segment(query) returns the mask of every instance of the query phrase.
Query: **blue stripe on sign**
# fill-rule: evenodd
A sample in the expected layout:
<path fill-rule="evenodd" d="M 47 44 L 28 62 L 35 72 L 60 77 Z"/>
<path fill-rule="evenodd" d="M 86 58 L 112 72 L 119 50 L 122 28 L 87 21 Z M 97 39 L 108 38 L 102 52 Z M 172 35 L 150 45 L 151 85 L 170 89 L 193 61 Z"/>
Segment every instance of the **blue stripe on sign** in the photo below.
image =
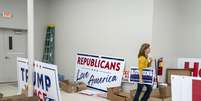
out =
<path fill-rule="evenodd" d="M 133 81 L 139 81 L 139 79 L 130 79 Z M 152 80 L 143 80 L 147 82 L 152 82 Z"/>
<path fill-rule="evenodd" d="M 48 67 L 44 67 L 42 68 L 48 69 L 54 71 L 56 70 Z"/>
<path fill-rule="evenodd" d="M 142 77 L 143 80 L 152 80 L 152 77 Z M 137 76 L 134 76 L 130 78 L 139 79 L 139 75 L 137 78 Z"/>
<path fill-rule="evenodd" d="M 97 90 L 105 92 L 108 92 L 105 90 L 99 89 L 91 86 L 87 86 L 87 87 Z"/>
<path fill-rule="evenodd" d="M 143 80 L 152 80 L 152 78 L 142 77 Z M 139 77 L 130 77 L 134 79 L 139 79 Z"/>
<path fill-rule="evenodd" d="M 152 83 L 152 81 L 143 80 L 145 81 L 142 82 L 147 83 Z M 139 80 L 130 80 L 133 82 L 139 82 Z"/>
<path fill-rule="evenodd" d="M 143 71 L 149 71 L 153 72 L 153 70 L 147 69 L 143 69 Z M 139 69 L 137 68 L 131 68 L 131 70 L 135 70 L 134 71 Z"/>
<path fill-rule="evenodd" d="M 151 77 L 152 78 L 154 76 L 150 75 L 141 75 L 144 77 Z M 139 74 L 132 74 L 129 76 L 135 76 L 139 77 Z"/>
<path fill-rule="evenodd" d="M 120 61 L 124 61 L 124 59 L 114 58 L 110 57 L 106 57 L 102 56 L 101 58 L 106 59 L 116 60 Z"/>
<path fill-rule="evenodd" d="M 144 77 L 152 77 L 152 75 L 141 75 Z M 132 74 L 129 76 L 138 76 L 139 78 L 139 75 L 137 74 Z"/>
<path fill-rule="evenodd" d="M 147 69 L 143 69 L 143 71 L 152 71 L 154 70 Z"/>
<path fill-rule="evenodd" d="M 129 79 L 132 81 L 139 81 L 139 79 Z M 152 80 L 144 80 L 142 81 L 152 82 Z"/>
<path fill-rule="evenodd" d="M 85 56 L 92 57 L 99 58 L 99 56 L 95 55 L 83 54 L 79 53 L 76 55 Z"/>
<path fill-rule="evenodd" d="M 152 80 L 152 77 L 144 77 L 145 76 L 141 77 L 144 79 L 142 80 Z M 130 79 L 139 79 L 139 76 L 131 76 Z"/>
<path fill-rule="evenodd" d="M 146 79 L 147 78 L 148 79 L 152 79 L 154 77 L 150 76 L 142 76 L 143 80 L 145 78 Z"/>

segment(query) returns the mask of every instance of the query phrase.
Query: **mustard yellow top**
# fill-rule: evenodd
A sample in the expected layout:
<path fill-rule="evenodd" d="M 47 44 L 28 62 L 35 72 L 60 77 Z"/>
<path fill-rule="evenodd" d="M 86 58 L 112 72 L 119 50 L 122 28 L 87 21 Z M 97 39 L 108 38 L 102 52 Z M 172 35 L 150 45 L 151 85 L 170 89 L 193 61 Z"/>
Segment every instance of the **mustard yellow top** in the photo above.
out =
<path fill-rule="evenodd" d="M 143 56 L 140 56 L 138 59 L 138 64 L 139 72 L 143 73 L 142 72 L 142 70 L 145 68 L 149 67 L 149 62 L 147 58 Z"/>
<path fill-rule="evenodd" d="M 52 28 L 56 26 L 53 24 L 48 24 L 48 27 L 52 27 Z"/>

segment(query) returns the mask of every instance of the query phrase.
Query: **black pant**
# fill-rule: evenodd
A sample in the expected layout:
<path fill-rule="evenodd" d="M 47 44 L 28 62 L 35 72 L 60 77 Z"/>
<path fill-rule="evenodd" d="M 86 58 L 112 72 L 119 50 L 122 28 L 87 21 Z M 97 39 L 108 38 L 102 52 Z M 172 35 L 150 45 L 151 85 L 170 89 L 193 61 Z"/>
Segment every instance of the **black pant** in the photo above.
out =
<path fill-rule="evenodd" d="M 149 98 L 152 91 L 152 86 L 151 85 L 143 84 L 138 83 L 137 88 L 137 90 L 134 98 L 133 101 L 139 101 L 139 98 L 141 94 L 143 88 L 145 85 L 147 89 L 140 101 L 148 101 Z"/>

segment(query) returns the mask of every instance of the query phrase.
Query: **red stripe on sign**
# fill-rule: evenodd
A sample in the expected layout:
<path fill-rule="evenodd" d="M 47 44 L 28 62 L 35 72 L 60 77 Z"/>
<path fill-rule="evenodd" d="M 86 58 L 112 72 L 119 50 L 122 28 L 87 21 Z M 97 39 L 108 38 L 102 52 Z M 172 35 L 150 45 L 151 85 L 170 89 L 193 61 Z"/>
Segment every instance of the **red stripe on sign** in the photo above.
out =
<path fill-rule="evenodd" d="M 195 77 L 199 76 L 198 75 L 199 63 L 197 62 L 194 63 L 193 76 Z"/>
<path fill-rule="evenodd" d="M 189 62 L 185 62 L 184 65 L 184 69 L 189 69 L 190 65 L 190 63 Z"/>
<path fill-rule="evenodd" d="M 192 101 L 201 101 L 201 80 L 192 80 Z"/>

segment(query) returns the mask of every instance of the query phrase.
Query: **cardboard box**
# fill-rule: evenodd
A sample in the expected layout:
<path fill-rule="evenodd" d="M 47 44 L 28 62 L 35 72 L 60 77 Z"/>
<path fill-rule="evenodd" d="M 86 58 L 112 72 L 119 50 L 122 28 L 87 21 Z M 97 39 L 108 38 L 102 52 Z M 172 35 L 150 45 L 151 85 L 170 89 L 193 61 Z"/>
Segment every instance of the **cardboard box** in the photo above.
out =
<path fill-rule="evenodd" d="M 112 101 L 125 101 L 127 100 L 123 97 L 113 94 L 111 96 L 110 94 L 109 100 Z"/>
<path fill-rule="evenodd" d="M 154 97 L 160 97 L 160 95 L 159 88 L 155 88 L 157 89 L 153 89 L 151 95 L 149 96 Z"/>
<path fill-rule="evenodd" d="M 21 90 L 21 95 L 24 96 L 28 96 L 28 86 L 25 86 L 25 88 Z"/>
<path fill-rule="evenodd" d="M 73 83 L 67 80 L 62 80 L 64 81 L 60 81 L 60 88 L 64 91 L 70 93 L 78 92 L 79 91 L 86 90 L 87 89 L 87 85 L 85 83 L 81 82 L 77 83 Z"/>
<path fill-rule="evenodd" d="M 112 101 L 131 101 L 129 93 L 127 93 L 123 92 L 121 87 L 114 87 L 112 88 L 108 88 L 107 98 Z"/>
<path fill-rule="evenodd" d="M 167 86 L 163 85 L 159 85 L 159 89 L 160 97 L 163 98 L 171 97 L 171 86 L 165 85 Z"/>
<path fill-rule="evenodd" d="M 125 98 L 125 101 L 131 101 L 131 99 L 129 93 L 122 92 L 121 91 L 118 95 Z"/>
<path fill-rule="evenodd" d="M 68 84 L 71 82 L 68 80 L 63 80 L 59 82 L 59 86 L 61 87 L 63 83 Z"/>
<path fill-rule="evenodd" d="M 192 74 L 192 70 L 190 69 L 167 69 L 166 72 L 166 83 L 169 85 L 171 85 L 171 75 L 178 75 L 191 76 Z"/>
<path fill-rule="evenodd" d="M 151 98 L 147 101 L 172 101 L 171 98 L 171 97 L 166 98 L 162 99 L 161 98 L 149 97 Z"/>
<path fill-rule="evenodd" d="M 79 91 L 86 90 L 87 89 L 87 85 L 85 83 L 81 82 L 80 82 L 76 85 L 78 90 Z"/>
<path fill-rule="evenodd" d="M 67 80 L 63 80 L 65 81 L 60 81 L 60 88 L 64 91 L 69 93 L 73 93 L 78 91 L 76 84 L 72 83 Z"/>
<path fill-rule="evenodd" d="M 112 87 L 107 89 L 108 91 L 108 93 L 110 93 L 118 95 L 122 90 L 122 88 L 120 87 Z"/>
<path fill-rule="evenodd" d="M 130 90 L 130 98 L 133 99 L 135 95 L 136 90 Z"/>
<path fill-rule="evenodd" d="M 150 97 L 150 101 L 171 101 L 171 87 L 167 85 L 159 85 L 159 88 L 153 89 L 153 90 Z"/>
<path fill-rule="evenodd" d="M 37 96 L 29 97 L 24 96 L 20 95 L 15 95 L 17 96 L 12 96 L 0 98 L 0 101 L 39 101 L 39 98 Z"/>

